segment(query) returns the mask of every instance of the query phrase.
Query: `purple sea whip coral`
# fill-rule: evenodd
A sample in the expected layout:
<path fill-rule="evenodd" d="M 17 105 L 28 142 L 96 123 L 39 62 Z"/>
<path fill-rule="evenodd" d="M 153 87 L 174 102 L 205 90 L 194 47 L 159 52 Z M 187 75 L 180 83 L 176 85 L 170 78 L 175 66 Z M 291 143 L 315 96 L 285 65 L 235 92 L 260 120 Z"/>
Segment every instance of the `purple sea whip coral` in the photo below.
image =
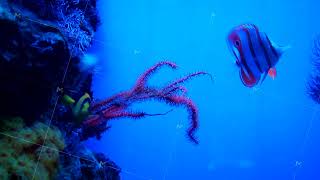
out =
<path fill-rule="evenodd" d="M 84 121 L 84 133 L 94 133 L 99 138 L 100 133 L 106 130 L 106 123 L 108 120 L 122 118 L 124 117 L 136 119 L 142 118 L 148 116 L 162 115 L 167 114 L 149 114 L 143 111 L 139 112 L 131 111 L 130 106 L 135 103 L 154 99 L 155 100 L 163 102 L 172 106 L 182 106 L 188 110 L 190 122 L 191 125 L 187 131 L 187 135 L 192 142 L 198 145 L 198 141 L 195 136 L 195 132 L 199 126 L 198 117 L 198 109 L 194 102 L 186 96 L 187 90 L 182 84 L 196 76 L 205 75 L 211 75 L 201 71 L 190 74 L 182 78 L 172 82 L 163 87 L 151 87 L 147 85 L 148 79 L 160 69 L 165 66 L 173 69 L 177 69 L 177 64 L 168 61 L 164 61 L 158 63 L 150 68 L 139 77 L 132 89 L 122 92 L 102 101 L 98 102 L 92 104 L 90 110 L 91 114 L 88 119 Z M 87 137 L 90 135 L 83 135 Z"/>

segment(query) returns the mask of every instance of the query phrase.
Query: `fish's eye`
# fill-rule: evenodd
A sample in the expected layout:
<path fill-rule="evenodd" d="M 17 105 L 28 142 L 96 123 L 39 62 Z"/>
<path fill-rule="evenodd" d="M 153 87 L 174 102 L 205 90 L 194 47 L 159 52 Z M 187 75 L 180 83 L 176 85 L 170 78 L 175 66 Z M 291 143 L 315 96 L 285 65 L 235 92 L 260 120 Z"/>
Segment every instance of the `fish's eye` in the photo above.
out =
<path fill-rule="evenodd" d="M 236 47 L 239 47 L 240 46 L 240 42 L 241 41 L 237 40 L 235 42 Z"/>

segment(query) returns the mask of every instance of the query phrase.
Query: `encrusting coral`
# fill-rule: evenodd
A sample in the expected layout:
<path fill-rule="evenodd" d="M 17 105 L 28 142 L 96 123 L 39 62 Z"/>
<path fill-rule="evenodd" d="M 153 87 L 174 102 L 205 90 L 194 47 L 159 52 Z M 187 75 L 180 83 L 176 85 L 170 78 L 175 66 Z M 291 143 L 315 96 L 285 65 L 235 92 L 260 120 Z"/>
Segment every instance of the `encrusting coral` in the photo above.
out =
<path fill-rule="evenodd" d="M 22 118 L 6 118 L 1 127 L 0 146 L 0 179 L 10 179 L 14 178 L 31 179 L 50 179 L 54 178 L 58 170 L 59 152 L 63 150 L 65 146 L 63 137 L 60 131 L 53 127 L 48 128 L 45 124 L 38 122 L 30 127 L 25 127 Z M 45 143 L 42 147 L 45 137 L 46 139 Z"/>

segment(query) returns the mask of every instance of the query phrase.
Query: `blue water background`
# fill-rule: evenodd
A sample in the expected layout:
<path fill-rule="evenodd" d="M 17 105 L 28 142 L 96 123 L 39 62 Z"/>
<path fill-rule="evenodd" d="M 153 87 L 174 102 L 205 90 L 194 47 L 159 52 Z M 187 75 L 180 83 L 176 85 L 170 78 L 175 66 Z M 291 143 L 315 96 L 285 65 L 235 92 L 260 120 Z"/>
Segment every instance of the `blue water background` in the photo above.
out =
<path fill-rule="evenodd" d="M 176 108 L 166 116 L 150 117 L 137 120 L 125 119 L 112 120 L 112 128 L 104 134 L 100 141 L 92 139 L 87 142 L 88 146 L 96 151 L 105 153 L 122 168 L 121 178 L 125 180 L 151 179 L 156 180 L 181 180 L 186 179 L 213 180 L 292 180 L 296 172 L 296 180 L 320 180 L 319 169 L 320 153 L 319 142 L 320 114 L 319 107 L 312 102 L 306 94 L 306 84 L 311 67 L 310 58 L 312 40 L 320 31 L 319 12 L 320 2 L 315 0 L 267 0 L 263 1 L 251 0 L 226 0 L 222 1 L 212 0 L 99 0 L 99 9 L 102 23 L 93 46 L 89 52 L 99 57 L 101 70 L 95 77 L 93 89 L 95 98 L 103 99 L 116 93 L 131 88 L 140 74 L 159 61 L 168 60 L 178 63 L 179 69 L 175 71 L 164 68 L 152 77 L 149 83 L 160 86 L 169 81 L 195 71 L 206 71 L 214 75 L 214 83 L 205 75 L 187 83 L 188 95 L 198 105 L 199 111 L 200 128 L 196 133 L 201 145 L 196 146 L 188 141 L 184 133 L 189 124 L 188 115 L 184 108 Z M 234 64 L 234 58 L 227 48 L 226 36 L 233 27 L 243 23 L 254 23 L 275 42 L 281 45 L 292 45 L 291 49 L 285 53 L 277 65 L 278 75 L 274 81 L 269 76 L 260 87 L 253 89 L 245 88 L 239 79 L 238 70 Z M 168 111 L 171 107 L 155 102 L 135 104 L 134 109 L 143 110 L 149 113 L 159 113 Z M 303 141 L 311 120 L 313 123 L 307 141 Z M 302 161 L 301 166 L 295 167 L 296 160 Z"/>

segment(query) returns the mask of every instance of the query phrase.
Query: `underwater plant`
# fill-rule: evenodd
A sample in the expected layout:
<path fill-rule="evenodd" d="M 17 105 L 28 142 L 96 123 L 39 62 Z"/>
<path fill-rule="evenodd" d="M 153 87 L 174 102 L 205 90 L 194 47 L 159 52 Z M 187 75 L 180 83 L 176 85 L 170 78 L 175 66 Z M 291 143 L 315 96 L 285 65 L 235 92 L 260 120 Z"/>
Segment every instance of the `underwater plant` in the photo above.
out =
<path fill-rule="evenodd" d="M 312 48 L 312 54 L 311 58 L 313 65 L 313 71 L 310 78 L 309 79 L 307 86 L 309 96 L 317 103 L 320 103 L 320 35 L 318 35 L 314 40 Z"/>
<path fill-rule="evenodd" d="M 137 112 L 130 110 L 130 107 L 135 103 L 150 100 L 156 100 L 172 106 L 180 106 L 186 108 L 189 114 L 190 126 L 186 134 L 193 143 L 198 144 L 198 141 L 194 135 L 199 125 L 198 118 L 198 109 L 194 102 L 186 96 L 187 90 L 182 84 L 196 76 L 203 75 L 211 75 L 201 71 L 190 74 L 182 78 L 172 82 L 163 87 L 152 87 L 146 84 L 150 77 L 163 67 L 166 66 L 172 69 L 177 69 L 177 66 L 174 62 L 164 61 L 156 64 L 143 73 L 138 79 L 132 89 L 117 94 L 105 100 L 91 104 L 90 111 L 91 115 L 84 121 L 83 133 L 84 139 L 88 138 L 94 134 L 99 138 L 101 132 L 105 131 L 108 127 L 106 125 L 107 121 L 114 119 L 123 118 L 125 117 L 135 119 L 139 119 L 148 116 L 163 115 L 165 114 L 149 114 L 143 111 Z"/>
<path fill-rule="evenodd" d="M 54 178 L 57 172 L 59 164 L 58 165 L 59 157 L 59 151 L 63 150 L 65 146 L 64 140 L 60 131 L 53 127 L 48 128 L 45 124 L 38 122 L 30 127 L 25 127 L 22 118 L 6 118 L 5 120 L 1 121 L 4 128 L 1 128 L 0 145 L 0 179 L 33 179 L 50 179 Z M 46 139 L 44 146 L 40 146 L 44 143 L 44 139 Z"/>

